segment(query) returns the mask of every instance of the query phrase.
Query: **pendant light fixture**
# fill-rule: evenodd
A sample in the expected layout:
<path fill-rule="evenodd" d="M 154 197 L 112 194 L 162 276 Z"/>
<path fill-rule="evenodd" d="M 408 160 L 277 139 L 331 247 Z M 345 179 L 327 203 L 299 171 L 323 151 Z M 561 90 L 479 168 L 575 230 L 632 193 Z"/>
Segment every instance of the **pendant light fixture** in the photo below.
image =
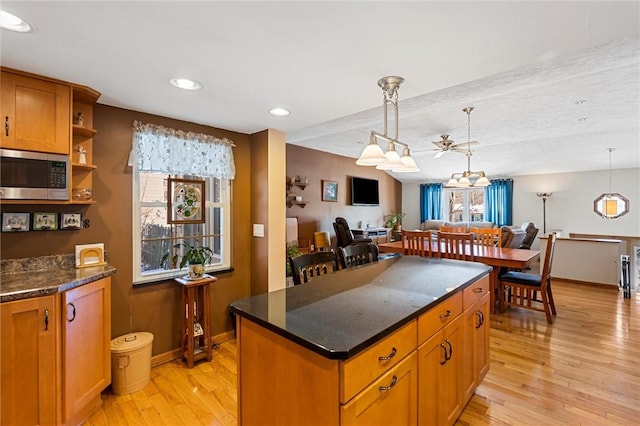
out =
<path fill-rule="evenodd" d="M 607 148 L 609 155 L 609 192 L 602 194 L 594 200 L 594 212 L 605 219 L 616 219 L 629 212 L 629 200 L 620 194 L 612 192 L 612 177 L 611 154 L 616 148 Z"/>
<path fill-rule="evenodd" d="M 401 173 L 421 171 L 412 157 L 408 145 L 398 140 L 398 90 L 400 86 L 404 81 L 404 78 L 396 76 L 387 76 L 379 80 L 378 83 L 383 92 L 383 110 L 384 114 L 383 121 L 384 126 L 382 135 L 372 130 L 369 139 L 369 143 L 363 150 L 356 162 L 357 165 L 366 166 L 376 166 L 377 169 Z M 388 105 L 391 104 L 394 112 L 395 132 L 393 137 L 387 136 L 387 131 Z M 387 144 L 387 150 L 385 153 L 378 143 L 380 140 Z M 397 150 L 397 144 L 403 147 L 401 156 Z"/>
<path fill-rule="evenodd" d="M 467 170 L 461 173 L 452 173 L 451 177 L 445 185 L 446 188 L 456 188 L 479 187 L 485 187 L 491 184 L 484 171 L 471 171 L 470 166 L 470 161 L 472 154 L 470 147 L 471 146 L 470 131 L 470 117 L 471 113 L 474 109 L 474 107 L 467 107 L 462 110 L 468 115 L 468 142 L 467 151 L 465 154 L 467 158 Z M 472 183 L 471 179 L 475 179 Z"/>

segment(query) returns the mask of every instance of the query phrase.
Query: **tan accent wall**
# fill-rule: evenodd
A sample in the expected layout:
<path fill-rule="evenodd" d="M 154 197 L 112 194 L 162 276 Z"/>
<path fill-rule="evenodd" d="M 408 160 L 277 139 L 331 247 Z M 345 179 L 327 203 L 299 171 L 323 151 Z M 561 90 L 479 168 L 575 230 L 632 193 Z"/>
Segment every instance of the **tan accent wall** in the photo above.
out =
<path fill-rule="evenodd" d="M 287 176 L 307 176 L 310 184 L 303 190 L 299 188 L 291 189 L 309 203 L 303 208 L 296 205 L 286 209 L 286 217 L 298 217 L 300 239 L 312 240 L 314 231 L 328 231 L 331 236 L 333 246 L 335 247 L 335 234 L 332 224 L 336 217 L 344 217 L 352 228 L 364 227 L 368 223 L 371 227 L 382 226 L 384 221 L 383 216 L 393 211 L 401 211 L 402 205 L 402 184 L 388 174 L 373 167 L 356 166 L 354 158 L 335 155 L 298 146 L 287 144 L 286 161 Z M 379 179 L 380 206 L 350 206 L 350 176 Z M 322 180 L 338 181 L 338 198 L 337 202 L 322 201 Z"/>
<path fill-rule="evenodd" d="M 179 313 L 181 295 L 180 288 L 171 280 L 135 288 L 132 285 L 132 170 L 127 165 L 132 139 L 132 123 L 136 120 L 188 131 L 200 132 L 231 139 L 237 145 L 234 149 L 236 177 L 232 185 L 233 272 L 217 274 L 218 280 L 212 287 L 212 334 L 215 335 L 234 328 L 227 307 L 231 301 L 249 296 L 251 275 L 250 235 L 251 149 L 248 135 L 99 104 L 94 107 L 94 125 L 98 132 L 94 139 L 94 161 L 98 168 L 94 173 L 94 198 L 98 203 L 87 207 L 71 206 L 3 206 L 1 211 L 82 211 L 84 218 L 91 220 L 90 228 L 71 231 L 43 231 L 1 235 L 2 258 L 16 258 L 69 253 L 73 253 L 76 244 L 103 242 L 109 255 L 109 262 L 118 270 L 112 278 L 112 332 L 113 338 L 131 331 L 146 331 L 154 334 L 153 354 L 168 352 L 180 346 L 181 317 Z"/>

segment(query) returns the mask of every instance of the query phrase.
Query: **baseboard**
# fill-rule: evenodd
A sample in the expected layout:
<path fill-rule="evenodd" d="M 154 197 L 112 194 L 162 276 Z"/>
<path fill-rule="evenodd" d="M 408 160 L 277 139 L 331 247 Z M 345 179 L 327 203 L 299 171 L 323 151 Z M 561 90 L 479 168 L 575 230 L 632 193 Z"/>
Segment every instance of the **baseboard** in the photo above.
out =
<path fill-rule="evenodd" d="M 177 348 L 170 351 L 159 354 L 152 356 L 151 361 L 151 366 L 154 367 L 159 365 L 182 357 L 182 348 Z M 235 338 L 235 332 L 232 330 L 225 332 L 221 333 L 215 336 L 213 336 L 212 341 L 217 344 L 231 340 Z"/>
<path fill-rule="evenodd" d="M 609 289 L 618 291 L 619 289 L 617 285 L 602 283 L 593 282 L 577 280 L 565 278 L 561 278 L 551 277 L 552 282 L 563 282 L 575 284 L 586 285 Z"/>

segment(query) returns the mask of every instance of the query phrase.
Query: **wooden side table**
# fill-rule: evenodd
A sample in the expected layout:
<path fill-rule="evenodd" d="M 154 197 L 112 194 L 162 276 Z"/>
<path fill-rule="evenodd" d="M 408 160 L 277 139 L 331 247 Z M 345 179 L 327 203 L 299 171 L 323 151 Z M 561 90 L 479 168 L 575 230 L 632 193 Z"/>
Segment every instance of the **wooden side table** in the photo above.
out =
<path fill-rule="evenodd" d="M 217 278 L 205 274 L 202 279 L 196 280 L 189 280 L 182 278 L 173 279 L 182 286 L 182 307 L 183 329 L 182 342 L 183 356 L 186 361 L 188 368 L 193 368 L 195 362 L 204 359 L 210 361 L 212 356 L 211 347 L 212 346 L 210 324 L 210 298 L 209 285 L 217 280 Z M 195 333 L 196 322 L 201 326 L 201 332 Z"/>

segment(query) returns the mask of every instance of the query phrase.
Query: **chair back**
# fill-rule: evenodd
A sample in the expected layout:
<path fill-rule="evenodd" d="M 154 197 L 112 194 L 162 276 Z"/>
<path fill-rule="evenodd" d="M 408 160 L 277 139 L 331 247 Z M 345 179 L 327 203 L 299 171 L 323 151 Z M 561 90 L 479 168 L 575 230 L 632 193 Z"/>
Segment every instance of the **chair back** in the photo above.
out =
<path fill-rule="evenodd" d="M 541 286 L 547 285 L 550 281 L 552 264 L 557 234 L 553 232 L 549 234 L 546 248 L 545 252 L 545 256 L 543 266 L 541 270 Z"/>
<path fill-rule="evenodd" d="M 403 250 L 403 253 L 409 255 L 416 255 L 424 257 L 427 256 L 431 256 L 431 231 L 415 231 L 401 230 L 401 238 Z"/>
<path fill-rule="evenodd" d="M 451 233 L 467 233 L 467 229 L 466 226 L 444 226 L 444 225 L 440 227 L 440 232 Z"/>
<path fill-rule="evenodd" d="M 346 220 L 341 217 L 336 217 L 333 226 L 336 233 L 337 247 L 344 247 L 350 244 L 353 240 L 353 235 Z"/>
<path fill-rule="evenodd" d="M 378 261 L 378 257 L 379 251 L 377 246 L 371 242 L 367 244 L 352 244 L 345 247 L 339 247 L 340 259 L 341 265 L 343 269 L 350 268 L 360 265 Z"/>
<path fill-rule="evenodd" d="M 333 250 L 325 252 L 318 252 L 303 254 L 296 257 L 289 257 L 288 260 L 291 268 L 294 285 L 309 282 L 313 276 L 327 274 L 330 272 L 336 272 L 338 268 L 336 253 Z"/>
<path fill-rule="evenodd" d="M 525 232 L 525 236 L 519 248 L 526 249 L 530 249 L 539 231 L 539 230 L 533 223 L 530 222 L 523 224 L 522 228 Z"/>
<path fill-rule="evenodd" d="M 492 247 L 496 246 L 501 240 L 501 228 L 470 228 L 470 233 L 474 234 L 475 241 L 476 245 Z"/>
<path fill-rule="evenodd" d="M 318 232 L 314 232 L 314 241 L 316 250 L 321 251 L 325 251 L 331 249 L 331 243 L 330 239 L 329 232 L 323 231 Z"/>
<path fill-rule="evenodd" d="M 462 260 L 475 261 L 474 250 L 474 241 L 473 234 L 469 233 L 455 233 L 437 232 L 438 245 L 440 250 L 441 257 L 445 258 Z"/>

